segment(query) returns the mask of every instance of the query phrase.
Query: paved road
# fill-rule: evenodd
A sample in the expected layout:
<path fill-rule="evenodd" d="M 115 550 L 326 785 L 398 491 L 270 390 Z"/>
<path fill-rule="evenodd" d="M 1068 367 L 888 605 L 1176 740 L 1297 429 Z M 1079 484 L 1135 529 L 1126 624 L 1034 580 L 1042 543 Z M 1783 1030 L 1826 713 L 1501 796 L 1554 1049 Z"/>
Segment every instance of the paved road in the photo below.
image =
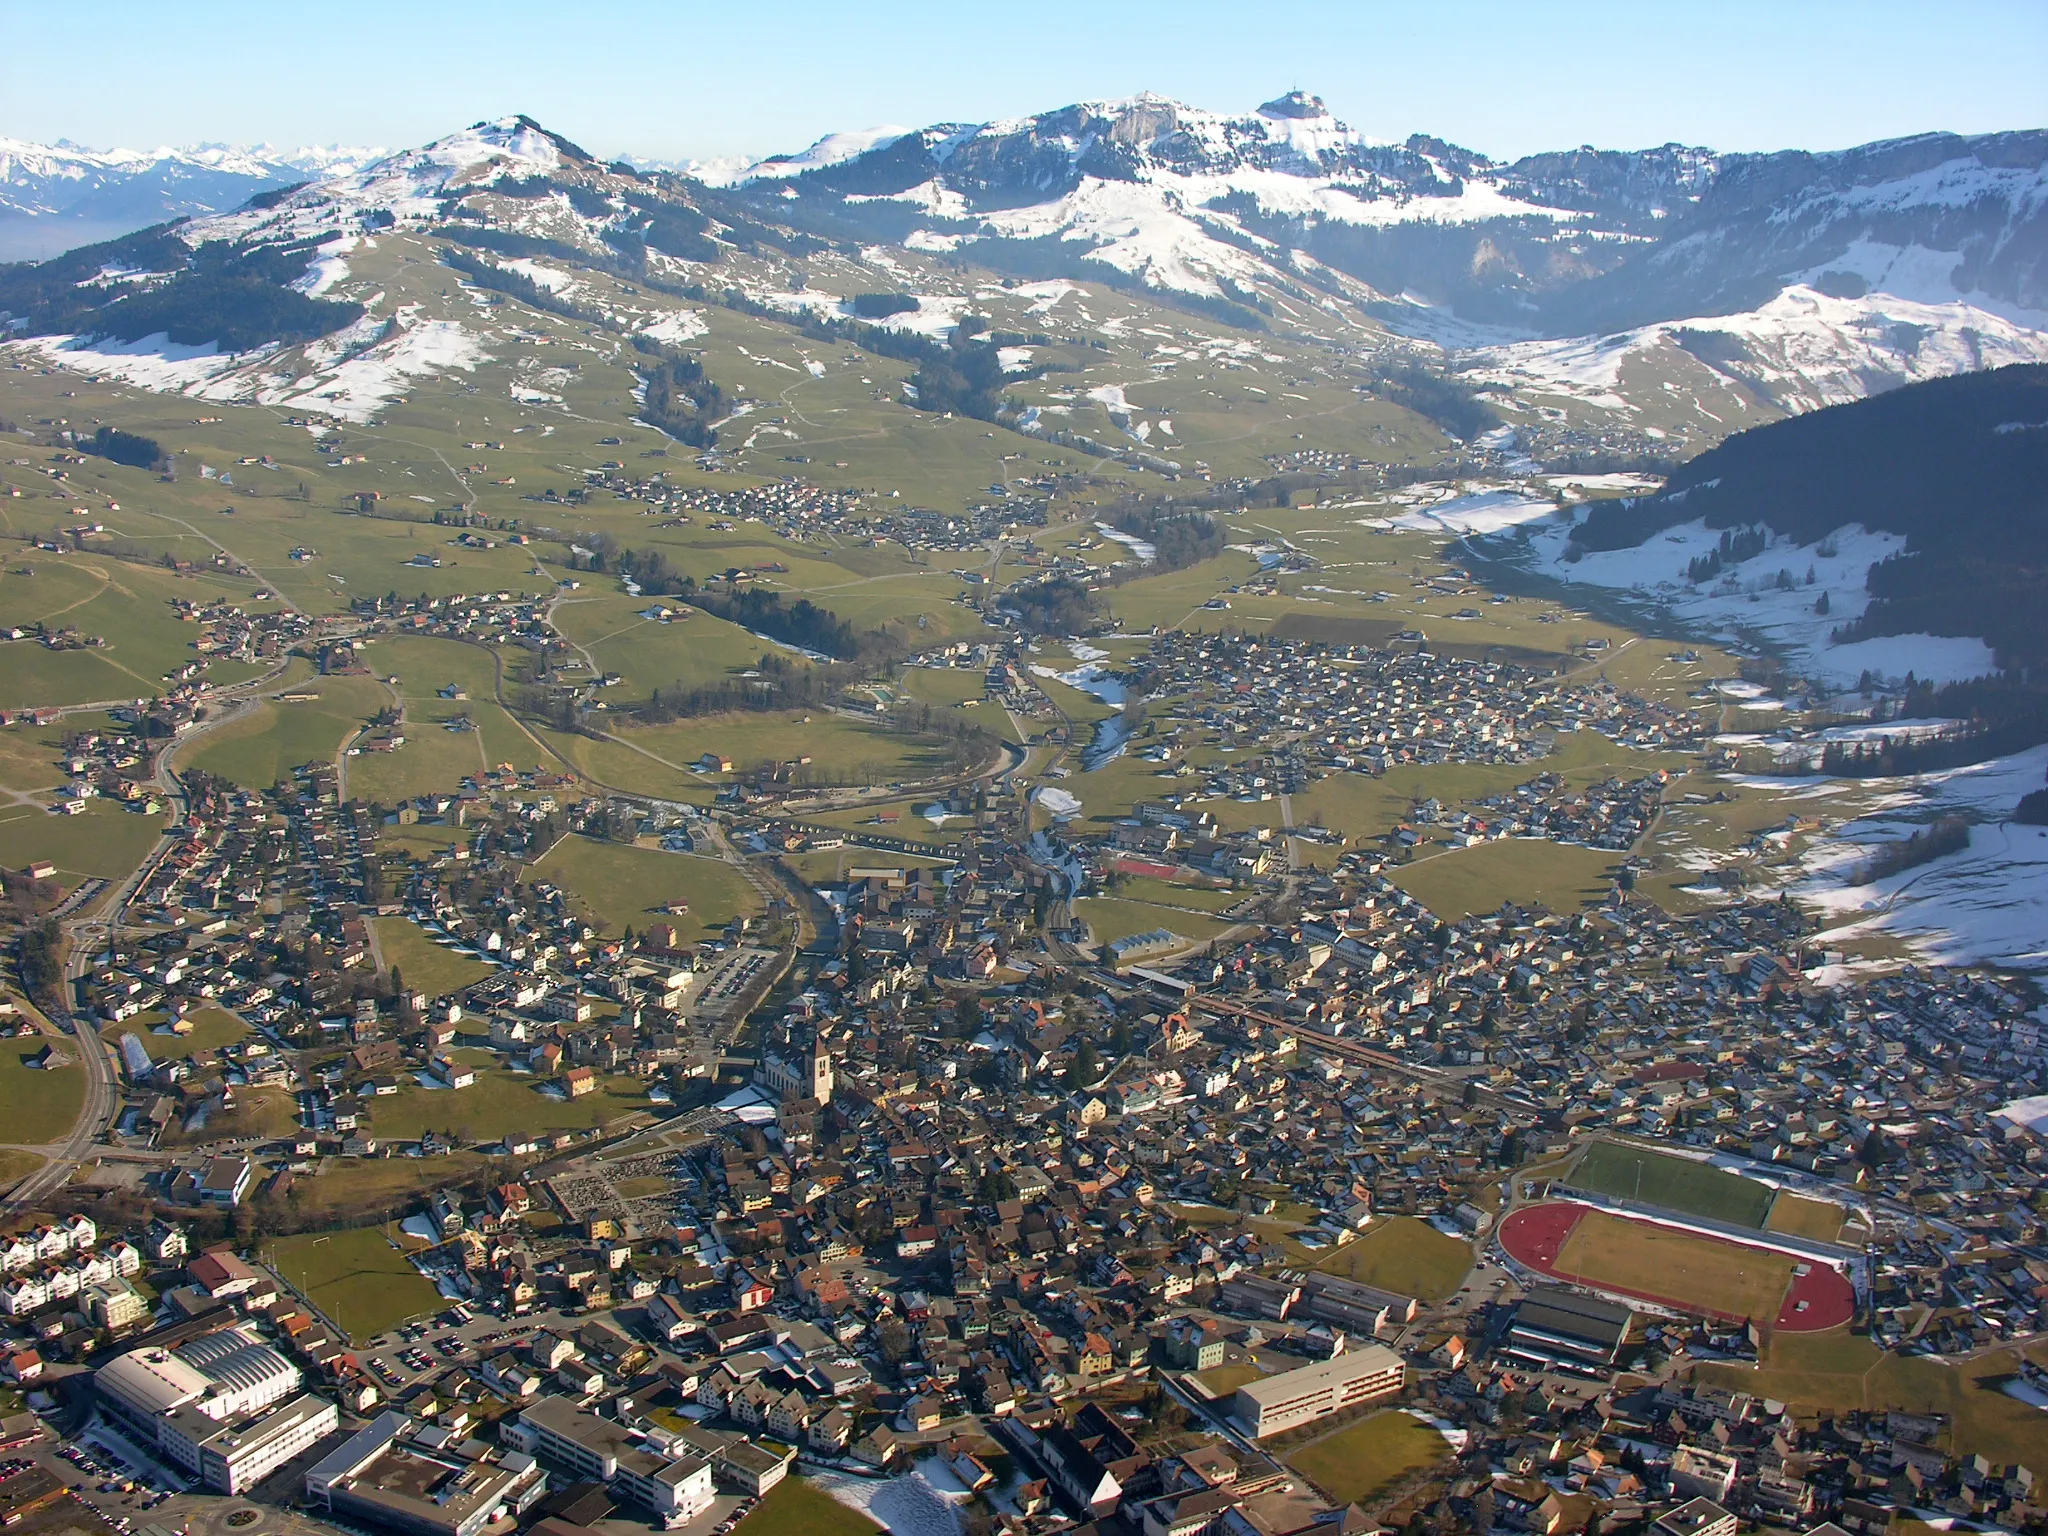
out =
<path fill-rule="evenodd" d="M 177 752 L 251 708 L 261 698 L 282 689 L 283 664 L 270 673 L 221 692 L 210 700 L 217 712 L 212 718 L 181 733 L 158 754 L 153 781 L 171 808 L 171 817 L 154 847 L 125 879 L 82 904 L 78 915 L 63 922 L 68 948 L 63 1004 L 52 1018 L 71 1033 L 86 1075 L 86 1098 L 70 1135 L 51 1149 L 47 1164 L 17 1184 L 0 1209 L 0 1214 L 14 1216 L 64 1185 L 104 1138 L 120 1105 L 117 1061 L 92 1018 L 72 1011 L 78 985 L 114 938 L 132 896 L 176 842 L 189 812 L 189 801 L 172 765 Z"/>

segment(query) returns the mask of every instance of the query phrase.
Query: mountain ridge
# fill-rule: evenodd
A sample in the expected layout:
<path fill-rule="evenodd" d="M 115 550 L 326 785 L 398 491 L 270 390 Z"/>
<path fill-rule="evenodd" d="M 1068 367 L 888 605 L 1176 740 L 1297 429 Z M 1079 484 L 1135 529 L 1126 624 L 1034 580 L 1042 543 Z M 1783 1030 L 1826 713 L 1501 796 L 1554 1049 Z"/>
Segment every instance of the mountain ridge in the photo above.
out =
<path fill-rule="evenodd" d="M 1424 134 L 1384 144 L 1346 127 L 1315 97 L 1296 91 L 1236 118 L 1149 96 L 1077 104 L 1029 117 L 975 125 L 935 124 L 791 173 L 788 155 L 728 179 L 740 195 L 826 207 L 857 225 L 872 202 L 905 200 L 927 209 L 926 244 L 954 250 L 999 246 L 1004 237 L 1052 235 L 1153 284 L 1213 294 L 1247 273 L 1245 240 L 1269 247 L 1276 261 L 1307 255 L 1394 300 L 1414 296 L 1467 320 L 1558 336 L 1755 308 L 1801 273 L 1853 255 L 1858 242 L 1955 253 L 1950 270 L 1957 297 L 1976 292 L 1995 304 L 2048 311 L 2048 130 L 2017 130 L 1973 136 L 1929 132 L 1838 151 L 1731 154 L 1674 143 L 1638 150 L 1579 148 L 1501 161 Z M 1116 233 L 1113 223 L 1142 224 L 1145 204 L 1179 259 L 1144 250 L 1143 229 Z M 1163 231 L 1170 216 L 1200 231 Z M 1111 183 L 1148 192 L 1106 196 Z"/>
<path fill-rule="evenodd" d="M 1676 143 L 1638 151 L 1567 150 L 1505 164 L 1427 135 L 1380 144 L 1338 122 L 1318 98 L 1296 91 L 1235 118 L 1144 95 L 1000 122 L 841 134 L 713 180 L 600 159 L 526 115 L 492 119 L 332 175 L 268 187 L 229 211 L 201 214 L 67 256 L 62 269 L 0 268 L 0 306 L 16 331 L 146 343 L 145 318 L 174 346 L 261 347 L 266 323 L 290 342 L 357 323 L 345 304 L 321 308 L 353 242 L 393 228 L 464 245 L 495 263 L 558 262 L 557 288 L 585 268 L 685 298 L 763 306 L 796 322 L 818 310 L 803 264 L 823 252 L 868 268 L 884 292 L 905 257 L 945 288 L 948 268 L 992 273 L 1005 284 L 1087 280 L 1232 325 L 1372 357 L 1379 378 L 1409 376 L 1418 362 L 1446 375 L 1424 395 L 1457 405 L 1430 418 L 1462 442 L 1500 420 L 1479 396 L 1556 423 L 1600 414 L 1611 424 L 1598 453 L 1637 458 L 1662 452 L 1648 388 L 1678 393 L 1708 441 L 1744 425 L 1963 370 L 2048 359 L 2048 311 L 2029 310 L 2048 240 L 2048 132 L 1920 136 L 1823 155 L 1732 157 Z M 542 308 L 540 276 L 473 274 Z M 952 333 L 959 311 L 940 307 L 918 323 L 932 340 Z M 840 322 L 855 318 L 839 293 L 825 305 Z"/>

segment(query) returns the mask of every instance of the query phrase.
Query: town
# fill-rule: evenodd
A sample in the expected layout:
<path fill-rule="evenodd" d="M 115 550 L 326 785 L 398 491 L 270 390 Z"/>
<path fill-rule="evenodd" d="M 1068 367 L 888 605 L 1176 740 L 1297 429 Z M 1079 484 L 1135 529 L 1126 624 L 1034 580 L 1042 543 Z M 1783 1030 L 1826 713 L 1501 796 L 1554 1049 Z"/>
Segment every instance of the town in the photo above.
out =
<path fill-rule="evenodd" d="M 1834 983 L 1798 909 L 1768 900 L 1677 918 L 1615 886 L 1595 908 L 1441 920 L 1388 877 L 1416 839 L 1373 848 L 1225 830 L 1202 808 L 1410 763 L 1540 764 L 1557 734 L 1585 728 L 1645 746 L 1693 740 L 1693 719 L 1621 694 L 1430 652 L 1165 635 L 1130 670 L 1156 706 L 1140 751 L 1172 785 L 1123 818 L 1034 829 L 1021 786 L 985 782 L 933 863 L 890 866 L 887 849 L 927 846 L 855 830 L 874 866 L 804 889 L 784 863 L 759 916 L 687 940 L 668 921 L 608 932 L 563 888 L 518 873 L 562 839 L 759 850 L 753 866 L 848 839 L 758 792 L 705 807 L 584 793 L 568 773 L 504 770 L 393 808 L 343 798 L 334 766 L 314 762 L 264 793 L 185 773 L 181 825 L 135 881 L 119 933 L 77 989 L 122 1064 L 108 1160 L 65 1197 L 79 1212 L 18 1231 L 5 1249 L 6 1373 L 44 1417 L 9 1433 L 28 1456 L 0 1493 L 25 1512 L 70 1484 L 127 1530 L 161 1499 L 252 1491 L 369 1527 L 472 1535 L 518 1516 L 565 1536 L 620 1510 L 664 1528 L 725 1529 L 795 1473 L 858 1485 L 916 1469 L 975 1529 L 1297 1533 L 1373 1530 L 1390 1508 L 1432 1528 L 1729 1530 L 1754 1519 L 1880 1531 L 1905 1507 L 2021 1526 L 2041 1519 L 2031 1468 L 1977 1452 L 1956 1407 L 1803 1416 L 1722 1382 L 1771 1339 L 1860 1321 L 1867 1350 L 1944 1369 L 2041 1328 L 2037 1138 L 2001 1115 L 2045 1061 L 2026 998 L 1983 977 L 1932 969 Z M 1633 846 L 1668 779 L 1613 780 L 1576 798 L 1542 774 L 1467 811 L 1417 805 L 1414 828 Z M 1131 874 L 1214 881 L 1234 904 L 1220 934 L 1096 942 L 1072 903 Z M 542 612 L 511 598 L 360 614 L 373 628 L 548 643 Z M 378 946 L 395 918 L 480 974 L 446 991 L 413 984 Z M 304 1219 L 311 1193 L 418 1159 L 424 1177 L 368 1181 L 330 1260 Z M 135 783 L 135 741 L 79 738 L 69 767 L 80 783 Z M 81 1438 L 124 1475 L 93 1488 L 40 1425 Z M 1225 770 L 1176 766 L 1203 739 L 1247 749 Z M 1031 695 L 1029 669 L 990 664 L 990 688 Z M 348 638 L 318 643 L 323 671 L 358 666 Z M 374 1297 L 343 1278 L 356 1264 L 388 1277 Z"/>

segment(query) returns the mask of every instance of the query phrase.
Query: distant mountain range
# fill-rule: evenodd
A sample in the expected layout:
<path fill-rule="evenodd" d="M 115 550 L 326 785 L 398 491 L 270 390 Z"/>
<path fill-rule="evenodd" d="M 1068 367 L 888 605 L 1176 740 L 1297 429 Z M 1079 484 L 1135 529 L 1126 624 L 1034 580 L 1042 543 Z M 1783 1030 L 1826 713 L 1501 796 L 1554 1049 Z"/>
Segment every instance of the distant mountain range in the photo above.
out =
<path fill-rule="evenodd" d="M 1316 97 L 1295 92 L 1233 117 L 1150 96 L 1075 105 L 1013 121 L 835 134 L 787 156 L 677 170 L 602 161 L 526 117 L 489 122 L 405 152 L 207 148 L 136 155 L 0 143 L 0 237 L 67 249 L 107 227 L 185 219 L 141 248 L 117 242 L 0 279 L 0 309 L 32 334 L 96 334 L 241 349 L 353 324 L 352 309 L 322 303 L 320 242 L 369 235 L 394 223 L 516 260 L 543 258 L 679 291 L 715 287 L 773 307 L 804 309 L 804 258 L 822 250 L 865 261 L 962 262 L 1011 280 L 1089 279 L 1246 328 L 1369 350 L 1411 343 L 1464 390 L 1577 421 L 1599 414 L 1651 447 L 1665 434 L 1651 419 L 1670 402 L 1685 402 L 1680 433 L 1707 435 L 1961 371 L 2048 360 L 2048 130 L 1912 137 L 1834 153 L 1725 154 L 1676 144 L 1635 151 L 1572 150 L 1501 162 L 1428 136 L 1379 144 L 1339 123 Z"/>
<path fill-rule="evenodd" d="M 755 161 L 642 166 L 721 190 L 768 220 L 829 237 L 953 252 L 1020 275 L 1100 275 L 1186 295 L 1257 302 L 1260 287 L 1325 288 L 1335 273 L 1363 285 L 1388 323 L 1424 331 L 1448 318 L 1532 337 L 1577 336 L 1756 309 L 1796 284 L 1845 300 L 1876 290 L 1927 303 L 1962 299 L 2019 319 L 2048 314 L 2048 131 L 1923 135 L 1831 153 L 1726 154 L 1676 143 L 1640 150 L 1569 149 L 1503 162 L 1426 135 L 1381 144 L 1345 126 L 1315 97 L 1296 91 L 1236 117 L 1149 96 L 1085 103 L 1015 120 L 833 134 L 802 151 Z M 375 149 L 194 148 L 104 152 L 0 139 L 0 238 L 49 242 L 49 253 L 172 218 L 222 211 L 281 184 L 358 172 L 383 154 Z"/>
<path fill-rule="evenodd" d="M 347 173 L 384 155 L 382 149 L 330 147 L 279 151 L 267 145 L 245 148 L 214 144 L 146 151 L 84 149 L 67 141 L 44 146 L 0 137 L 0 260 L 38 259 L 168 220 L 234 208 L 254 194 L 314 178 Z"/>
<path fill-rule="evenodd" d="M 962 254 L 992 266 L 1065 273 L 1087 263 L 1155 287 L 1232 298 L 1276 277 L 1319 286 L 1330 269 L 1370 286 L 1391 323 L 1424 323 L 1417 306 L 1540 336 L 1580 335 L 1758 308 L 1793 284 L 1850 299 L 1878 288 L 1921 301 L 1973 298 L 1993 310 L 2048 311 L 2048 131 L 1918 136 L 1835 153 L 1726 154 L 1677 144 L 1627 151 L 1582 148 L 1501 162 L 1428 136 L 1377 144 L 1332 117 L 1319 99 L 1296 91 L 1234 118 L 1149 96 L 1077 105 L 1019 120 L 831 137 L 805 151 L 716 176 L 764 212 L 821 231 Z"/>

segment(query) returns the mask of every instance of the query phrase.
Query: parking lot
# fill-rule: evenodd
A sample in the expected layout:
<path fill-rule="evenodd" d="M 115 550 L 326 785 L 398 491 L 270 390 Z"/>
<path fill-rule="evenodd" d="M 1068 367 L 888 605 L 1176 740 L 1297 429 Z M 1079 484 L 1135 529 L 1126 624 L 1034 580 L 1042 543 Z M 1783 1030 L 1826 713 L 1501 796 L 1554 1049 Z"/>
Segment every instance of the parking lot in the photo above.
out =
<path fill-rule="evenodd" d="M 508 1319 L 475 1309 L 467 1322 L 451 1322 L 452 1308 L 431 1318 L 375 1337 L 365 1344 L 364 1363 L 387 1389 L 398 1390 L 455 1365 L 475 1365 L 481 1353 L 524 1342 L 543 1329 L 565 1332 L 573 1330 L 581 1320 L 552 1309 L 542 1309 Z"/>

